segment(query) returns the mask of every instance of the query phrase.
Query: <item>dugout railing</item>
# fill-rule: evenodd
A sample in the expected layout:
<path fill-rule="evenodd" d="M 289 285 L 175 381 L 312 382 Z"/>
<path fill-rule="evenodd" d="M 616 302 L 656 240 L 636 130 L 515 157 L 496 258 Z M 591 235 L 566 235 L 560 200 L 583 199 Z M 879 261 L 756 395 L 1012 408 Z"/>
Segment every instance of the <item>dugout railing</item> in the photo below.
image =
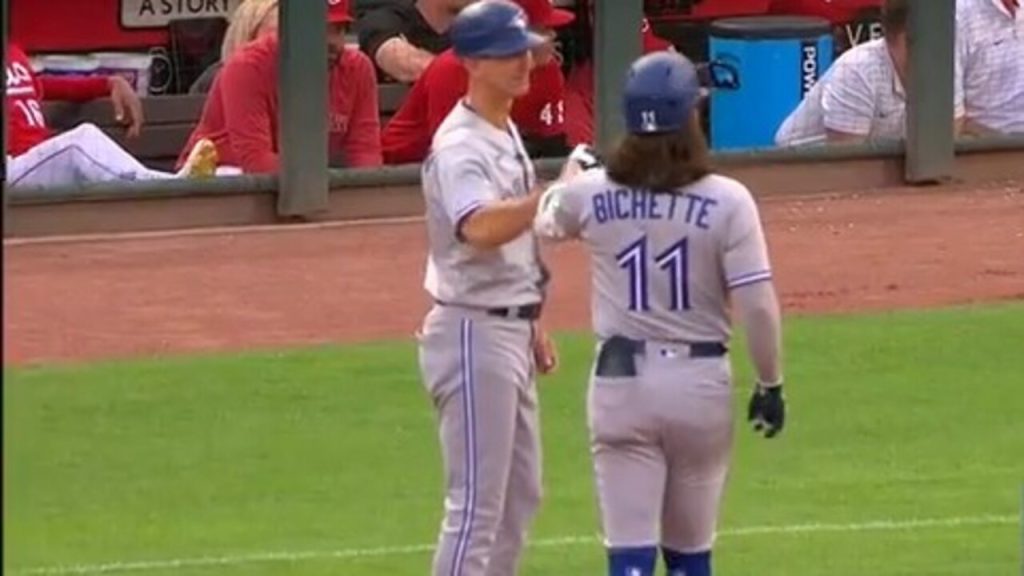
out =
<path fill-rule="evenodd" d="M 297 220 L 277 213 L 279 179 L 271 176 L 241 176 L 209 180 L 197 187 L 194 182 L 176 181 L 41 190 L 19 189 L 10 191 L 5 218 L 5 237 L 12 238 L 99 234 L 250 225 L 265 225 Z M 749 183 L 760 197 L 779 195 L 819 195 L 841 190 L 856 190 L 865 195 L 891 193 L 891 188 L 905 182 L 905 147 L 900 143 L 868 146 L 840 146 L 801 151 L 770 149 L 718 154 L 713 159 L 723 172 Z M 324 207 L 298 221 L 342 221 L 400 219 L 421 216 L 423 208 L 418 165 L 327 172 L 329 192 Z M 1024 138 L 965 141 L 956 143 L 955 181 L 981 183 L 1004 178 L 1024 179 Z M 538 172 L 544 176 L 553 177 L 561 161 L 551 159 L 538 161 Z"/>

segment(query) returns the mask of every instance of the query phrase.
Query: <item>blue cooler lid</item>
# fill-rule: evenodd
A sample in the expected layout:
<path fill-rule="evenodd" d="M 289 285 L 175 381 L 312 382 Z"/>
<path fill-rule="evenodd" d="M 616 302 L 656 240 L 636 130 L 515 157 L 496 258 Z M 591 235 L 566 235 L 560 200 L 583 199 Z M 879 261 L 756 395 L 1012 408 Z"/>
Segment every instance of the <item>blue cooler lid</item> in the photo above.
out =
<path fill-rule="evenodd" d="M 709 30 L 710 36 L 721 38 L 729 38 L 755 40 L 762 39 L 809 39 L 832 34 L 832 24 L 824 18 L 796 16 L 753 16 L 719 19 L 711 23 Z"/>

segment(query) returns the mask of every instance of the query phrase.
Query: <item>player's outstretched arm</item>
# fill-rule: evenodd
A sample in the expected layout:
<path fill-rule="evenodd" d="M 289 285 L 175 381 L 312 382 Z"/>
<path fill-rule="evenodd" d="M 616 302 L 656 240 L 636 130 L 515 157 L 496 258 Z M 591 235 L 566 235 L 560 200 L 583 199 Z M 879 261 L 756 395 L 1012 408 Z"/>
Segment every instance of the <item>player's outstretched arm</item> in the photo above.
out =
<path fill-rule="evenodd" d="M 465 242 L 480 249 L 495 249 L 517 238 L 524 233 L 532 229 L 541 199 L 547 188 L 546 184 L 533 187 L 527 196 L 519 198 L 486 201 L 481 203 L 459 221 L 459 236 Z M 575 162 L 569 161 L 563 169 L 558 179 L 551 185 L 557 185 L 575 176 L 580 170 Z M 471 173 L 462 172 L 457 186 L 471 185 L 475 176 Z M 463 209 L 455 212 L 467 213 Z"/>
<path fill-rule="evenodd" d="M 558 179 L 542 193 L 533 226 L 535 232 L 541 239 L 554 242 L 572 239 L 579 236 L 582 216 L 582 211 L 578 198 L 571 189 L 573 180 L 588 170 L 604 167 L 601 159 L 591 147 L 586 145 L 578 145 L 571 153 L 563 166 Z"/>
<path fill-rule="evenodd" d="M 758 378 L 748 409 L 748 420 L 752 421 L 756 431 L 763 431 L 766 437 L 772 438 L 781 431 L 785 422 L 785 402 L 782 392 L 781 349 L 781 313 L 774 287 L 771 281 L 764 281 L 735 288 L 731 294 L 739 320 L 746 330 L 748 350 Z"/>
<path fill-rule="evenodd" d="M 483 249 L 495 249 L 515 239 L 531 228 L 542 190 L 537 187 L 526 197 L 502 200 L 495 200 L 484 204 L 463 219 L 460 230 L 462 240 L 472 246 Z"/>

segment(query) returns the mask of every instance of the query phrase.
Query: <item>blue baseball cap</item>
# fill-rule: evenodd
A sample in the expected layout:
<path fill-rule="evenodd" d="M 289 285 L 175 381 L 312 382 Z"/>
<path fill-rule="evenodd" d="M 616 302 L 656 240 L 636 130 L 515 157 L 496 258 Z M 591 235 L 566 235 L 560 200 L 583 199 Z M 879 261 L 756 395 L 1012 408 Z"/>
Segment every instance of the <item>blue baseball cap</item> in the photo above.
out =
<path fill-rule="evenodd" d="M 509 57 L 524 53 L 545 43 L 544 37 L 530 31 L 527 15 L 520 6 L 505 0 L 480 0 L 464 8 L 455 18 L 449 32 L 455 54 L 460 57 L 469 58 L 498 58 Z"/>

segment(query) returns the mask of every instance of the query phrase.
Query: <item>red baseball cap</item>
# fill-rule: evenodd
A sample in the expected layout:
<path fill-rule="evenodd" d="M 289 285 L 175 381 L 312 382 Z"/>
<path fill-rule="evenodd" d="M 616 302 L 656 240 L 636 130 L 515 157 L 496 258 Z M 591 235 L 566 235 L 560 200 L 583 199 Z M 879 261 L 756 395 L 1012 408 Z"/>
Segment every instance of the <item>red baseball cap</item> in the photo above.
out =
<path fill-rule="evenodd" d="M 514 0 L 523 9 L 526 14 L 530 25 L 548 28 L 558 28 L 572 23 L 575 19 L 575 14 L 567 10 L 555 8 L 553 4 L 553 0 Z"/>
<path fill-rule="evenodd" d="M 327 18 L 328 22 L 332 24 L 345 24 L 352 23 L 354 19 L 351 14 L 350 7 L 350 0 L 327 0 L 328 7 Z"/>
<path fill-rule="evenodd" d="M 642 38 L 643 52 L 646 54 L 668 49 L 673 46 L 671 42 L 663 39 L 655 34 L 648 19 L 644 18 L 642 22 Z"/>

